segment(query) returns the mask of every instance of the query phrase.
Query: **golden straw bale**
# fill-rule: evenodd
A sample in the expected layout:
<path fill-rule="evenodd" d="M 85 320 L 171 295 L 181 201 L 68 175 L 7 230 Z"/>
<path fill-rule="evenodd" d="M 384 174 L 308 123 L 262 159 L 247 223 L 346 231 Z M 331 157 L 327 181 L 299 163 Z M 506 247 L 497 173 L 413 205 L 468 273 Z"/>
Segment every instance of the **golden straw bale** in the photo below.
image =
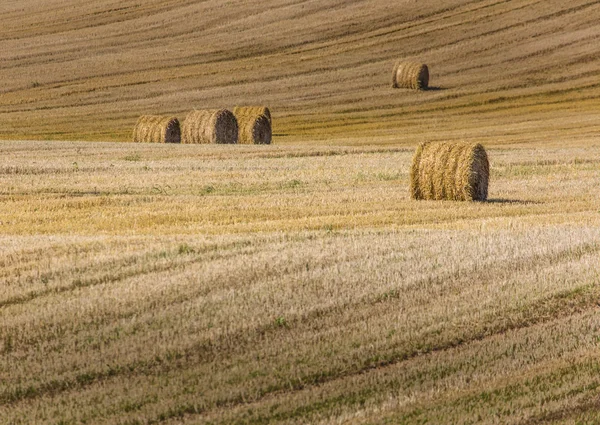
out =
<path fill-rule="evenodd" d="M 266 116 L 270 123 L 272 120 L 271 114 L 268 107 L 264 106 L 238 106 L 233 109 L 233 112 L 236 117 L 239 115 L 251 115 L 258 116 L 262 115 Z"/>
<path fill-rule="evenodd" d="M 180 123 L 176 117 L 166 116 L 142 115 L 138 120 L 133 132 L 133 142 L 144 143 L 181 143 L 181 134 Z"/>
<path fill-rule="evenodd" d="M 427 142 L 419 145 L 413 158 L 410 176 L 410 190 L 412 199 L 439 200 L 486 201 L 488 193 L 489 171 L 489 163 L 486 151 L 481 144 L 458 142 Z"/>
<path fill-rule="evenodd" d="M 239 112 L 235 114 L 238 122 L 239 133 L 238 138 L 238 143 L 243 144 L 271 144 L 272 138 L 272 129 L 270 120 L 264 115 L 258 115 L 254 113 L 247 113 L 243 114 Z"/>
<path fill-rule="evenodd" d="M 408 88 L 418 90 L 423 90 L 428 88 L 429 82 L 429 70 L 427 65 L 413 62 L 406 62 L 398 61 L 393 68 L 393 73 L 392 88 Z"/>
<path fill-rule="evenodd" d="M 187 114 L 182 126 L 182 143 L 189 144 L 233 144 L 238 143 L 238 124 L 236 119 L 232 112 L 226 109 L 213 110 L 194 110 Z"/>

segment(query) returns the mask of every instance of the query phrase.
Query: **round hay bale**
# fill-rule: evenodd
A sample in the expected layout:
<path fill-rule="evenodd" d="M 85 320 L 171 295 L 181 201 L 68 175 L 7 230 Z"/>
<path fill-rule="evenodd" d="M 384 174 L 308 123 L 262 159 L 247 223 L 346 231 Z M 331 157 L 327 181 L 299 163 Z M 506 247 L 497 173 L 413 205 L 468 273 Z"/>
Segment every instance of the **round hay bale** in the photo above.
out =
<path fill-rule="evenodd" d="M 194 110 L 187 114 L 182 126 L 182 143 L 189 144 L 234 144 L 238 142 L 238 124 L 236 119 L 232 112 L 226 109 L 221 109 L 217 110 Z"/>
<path fill-rule="evenodd" d="M 427 65 L 413 62 L 404 62 L 400 61 L 395 64 L 393 71 L 392 88 L 406 88 L 418 90 L 424 90 L 428 88 L 429 82 L 429 70 Z"/>
<path fill-rule="evenodd" d="M 236 117 L 239 115 L 252 115 L 257 116 L 264 115 L 271 123 L 272 119 L 271 114 L 269 108 L 265 106 L 238 106 L 234 108 L 233 112 Z"/>
<path fill-rule="evenodd" d="M 488 194 L 489 172 L 489 163 L 486 151 L 481 144 L 458 142 L 427 142 L 419 145 L 414 155 L 410 174 L 410 186 L 411 198 L 419 200 L 449 200 L 472 201 L 486 201 Z"/>
<path fill-rule="evenodd" d="M 179 120 L 175 117 L 168 116 L 142 115 L 138 120 L 133 132 L 133 142 L 142 143 L 181 143 L 181 132 Z"/>
<path fill-rule="evenodd" d="M 243 144 L 271 144 L 272 138 L 272 129 L 270 120 L 264 115 L 257 115 L 252 113 L 246 114 L 237 113 L 236 116 L 238 123 L 239 130 L 238 143 Z"/>

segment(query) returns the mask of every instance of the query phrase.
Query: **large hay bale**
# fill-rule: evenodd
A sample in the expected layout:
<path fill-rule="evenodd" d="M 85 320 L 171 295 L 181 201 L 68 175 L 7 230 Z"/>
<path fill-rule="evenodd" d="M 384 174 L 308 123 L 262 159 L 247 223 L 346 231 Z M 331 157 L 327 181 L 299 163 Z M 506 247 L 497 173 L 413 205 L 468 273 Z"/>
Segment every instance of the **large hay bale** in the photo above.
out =
<path fill-rule="evenodd" d="M 175 117 L 167 116 L 143 115 L 138 120 L 133 132 L 133 142 L 144 143 L 181 143 L 181 132 L 179 120 Z"/>
<path fill-rule="evenodd" d="M 187 114 L 182 126 L 182 143 L 189 144 L 234 144 L 238 142 L 238 124 L 236 119 L 232 112 L 226 109 L 221 109 L 217 110 L 194 110 Z"/>
<path fill-rule="evenodd" d="M 256 113 L 260 111 L 248 111 L 242 108 L 235 108 L 234 113 L 238 122 L 239 133 L 238 138 L 238 143 L 243 144 L 270 144 L 272 140 L 272 131 L 271 122 L 266 115 Z"/>
<path fill-rule="evenodd" d="M 439 200 L 485 201 L 488 195 L 489 167 L 488 157 L 484 148 L 481 144 L 469 143 L 437 142 L 427 142 L 419 145 L 413 158 L 410 176 L 410 190 L 412 199 Z"/>
<path fill-rule="evenodd" d="M 239 115 L 253 115 L 258 116 L 262 115 L 266 116 L 271 123 L 272 119 L 271 114 L 269 108 L 265 106 L 238 106 L 234 108 L 233 112 L 236 117 Z"/>
<path fill-rule="evenodd" d="M 404 62 L 400 61 L 395 64 L 393 71 L 392 88 L 408 88 L 418 90 L 423 90 L 428 88 L 429 82 L 429 70 L 426 64 L 411 62 Z"/>

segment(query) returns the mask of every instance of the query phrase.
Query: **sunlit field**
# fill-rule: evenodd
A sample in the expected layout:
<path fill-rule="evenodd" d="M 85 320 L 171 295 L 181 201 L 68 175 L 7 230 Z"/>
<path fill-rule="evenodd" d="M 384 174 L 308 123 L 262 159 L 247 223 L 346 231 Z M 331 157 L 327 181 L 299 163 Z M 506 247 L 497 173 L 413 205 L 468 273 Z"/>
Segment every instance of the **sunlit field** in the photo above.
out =
<path fill-rule="evenodd" d="M 600 4 L 594 0 L 450 0 L 425 2 L 409 0 L 229 0 L 1 0 L 0 13 L 0 425 L 146 425 L 213 424 L 591 425 L 600 423 Z M 272 146 L 130 143 L 139 115 L 169 115 L 183 121 L 190 110 L 245 106 L 268 106 L 272 114 Z M 429 141 L 483 143 L 492 164 L 487 202 L 418 201 L 409 199 L 410 166 L 416 145 Z M 399 59 L 428 65 L 431 75 L 429 90 L 392 89 L 392 68 Z"/>
<path fill-rule="evenodd" d="M 595 423 L 598 418 L 600 307 L 600 146 L 544 149 L 521 147 L 487 149 L 492 164 L 489 202 L 479 203 L 409 200 L 408 175 L 413 149 L 376 147 L 191 146 L 61 142 L 5 142 L 1 144 L 0 193 L 0 353 L 0 416 L 9 424 L 88 423 L 385 423 Z"/>

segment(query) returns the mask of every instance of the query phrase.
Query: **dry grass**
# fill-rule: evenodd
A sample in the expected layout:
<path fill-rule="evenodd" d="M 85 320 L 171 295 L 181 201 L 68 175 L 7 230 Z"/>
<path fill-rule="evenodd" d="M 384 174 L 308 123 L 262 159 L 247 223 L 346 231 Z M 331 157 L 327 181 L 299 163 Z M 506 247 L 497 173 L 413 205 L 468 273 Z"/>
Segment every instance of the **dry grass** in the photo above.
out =
<path fill-rule="evenodd" d="M 182 143 L 187 144 L 234 144 L 238 143 L 238 124 L 236 119 L 232 112 L 226 109 L 220 109 L 216 110 L 195 110 L 188 113 L 182 125 Z"/>
<path fill-rule="evenodd" d="M 143 115 L 138 120 L 133 132 L 133 142 L 142 143 L 181 143 L 181 132 L 179 120 L 175 117 L 147 115 Z"/>
<path fill-rule="evenodd" d="M 600 275 L 600 148 L 488 148 L 492 158 L 490 200 L 483 203 L 412 201 L 408 193 L 412 149 L 372 147 L 286 147 L 37 142 L 11 142 L 0 145 L 0 296 L 0 417 L 12 424 L 83 423 L 408 423 L 540 423 L 597 420 L 598 286 Z"/>
<path fill-rule="evenodd" d="M 486 151 L 481 144 L 439 142 L 433 143 L 426 142 L 418 146 L 413 157 L 410 176 L 410 191 L 412 199 L 471 201 L 486 201 L 488 196 L 489 163 Z"/>

